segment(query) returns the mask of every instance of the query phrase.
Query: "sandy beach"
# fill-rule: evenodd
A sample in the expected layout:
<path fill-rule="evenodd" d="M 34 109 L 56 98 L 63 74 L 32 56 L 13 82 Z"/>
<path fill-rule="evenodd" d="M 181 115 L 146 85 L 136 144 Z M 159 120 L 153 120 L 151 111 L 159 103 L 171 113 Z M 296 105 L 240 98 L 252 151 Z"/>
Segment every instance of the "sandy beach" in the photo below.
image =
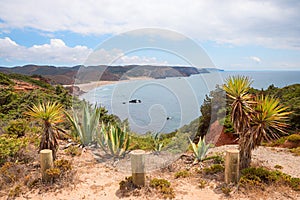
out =
<path fill-rule="evenodd" d="M 64 85 L 64 87 L 75 86 L 79 87 L 81 91 L 87 92 L 98 87 L 119 83 L 130 82 L 130 81 L 147 80 L 151 80 L 154 78 L 143 76 L 139 77 L 128 77 L 128 79 L 127 80 L 111 81 L 95 81 L 88 83 L 79 84 L 69 85 Z"/>

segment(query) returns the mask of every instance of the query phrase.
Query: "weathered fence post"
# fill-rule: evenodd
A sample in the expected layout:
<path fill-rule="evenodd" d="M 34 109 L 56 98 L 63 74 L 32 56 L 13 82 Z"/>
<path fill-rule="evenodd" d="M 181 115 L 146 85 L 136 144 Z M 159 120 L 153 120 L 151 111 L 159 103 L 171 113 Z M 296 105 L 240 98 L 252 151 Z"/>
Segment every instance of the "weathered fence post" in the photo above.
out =
<path fill-rule="evenodd" d="M 40 161 L 42 177 L 42 180 L 46 182 L 51 181 L 50 179 L 52 179 L 47 175 L 46 170 L 53 167 L 53 163 L 52 150 L 46 149 L 40 151 Z"/>
<path fill-rule="evenodd" d="M 239 150 L 235 150 L 231 149 L 233 150 L 228 150 L 226 151 L 225 164 L 225 182 L 226 184 L 233 183 L 237 183 L 239 180 Z"/>
<path fill-rule="evenodd" d="M 135 150 L 131 152 L 131 163 L 132 175 L 133 183 L 138 186 L 144 186 L 145 184 L 145 151 L 143 150 Z"/>

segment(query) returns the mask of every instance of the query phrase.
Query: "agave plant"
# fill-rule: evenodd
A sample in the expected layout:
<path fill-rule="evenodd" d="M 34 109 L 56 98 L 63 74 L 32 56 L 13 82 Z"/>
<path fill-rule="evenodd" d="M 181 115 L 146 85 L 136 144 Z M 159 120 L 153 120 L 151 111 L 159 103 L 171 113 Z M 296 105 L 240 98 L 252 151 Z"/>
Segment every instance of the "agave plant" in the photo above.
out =
<path fill-rule="evenodd" d="M 65 112 L 65 114 L 71 123 L 75 130 L 77 136 L 79 136 L 82 144 L 86 145 L 90 144 L 93 140 L 93 138 L 96 134 L 96 133 L 99 129 L 100 108 L 99 108 L 95 106 L 94 109 L 90 106 L 85 101 L 82 105 L 82 113 L 75 113 L 74 109 L 72 115 L 72 117 L 69 113 Z"/>
<path fill-rule="evenodd" d="M 197 163 L 203 161 L 204 157 L 205 158 L 209 148 L 210 148 L 210 144 L 206 144 L 205 139 L 205 138 L 204 136 L 201 140 L 201 138 L 199 139 L 198 144 L 193 143 L 191 139 L 189 138 L 190 143 L 192 146 L 193 153 L 195 158 L 194 163 Z"/>
<path fill-rule="evenodd" d="M 130 138 L 128 132 L 127 132 L 125 127 L 124 126 L 123 131 L 119 126 L 110 124 L 106 125 L 103 122 L 100 131 L 97 135 L 96 139 L 101 148 L 108 154 L 112 155 L 112 156 L 117 158 L 122 157 L 127 150 L 128 150 L 130 142 Z"/>
<path fill-rule="evenodd" d="M 42 122 L 43 124 L 43 131 L 44 129 L 40 143 L 39 150 L 48 149 L 52 150 L 53 159 L 55 160 L 56 158 L 56 154 L 58 147 L 57 134 L 58 133 L 54 130 L 57 129 L 56 124 L 60 122 L 62 122 L 63 116 L 63 106 L 60 104 L 56 102 L 52 102 L 48 101 L 50 102 L 34 104 L 33 106 L 28 109 L 30 110 L 26 112 L 26 114 Z"/>

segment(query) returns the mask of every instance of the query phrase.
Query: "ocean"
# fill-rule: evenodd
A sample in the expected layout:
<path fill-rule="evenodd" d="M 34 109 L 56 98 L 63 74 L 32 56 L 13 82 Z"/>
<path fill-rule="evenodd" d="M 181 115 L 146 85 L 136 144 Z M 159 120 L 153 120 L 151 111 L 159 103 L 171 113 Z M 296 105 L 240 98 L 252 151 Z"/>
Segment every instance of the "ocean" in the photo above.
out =
<path fill-rule="evenodd" d="M 122 120 L 128 119 L 131 130 L 137 133 L 155 132 L 166 133 L 172 132 L 200 116 L 200 108 L 206 95 L 211 91 L 215 89 L 217 85 L 222 85 L 225 79 L 233 75 L 244 75 L 250 77 L 253 81 L 252 87 L 259 89 L 265 89 L 272 84 L 278 87 L 282 87 L 300 82 L 300 71 L 222 71 L 204 74 L 200 74 L 187 77 L 182 77 L 148 80 L 138 80 L 99 87 L 92 90 L 82 95 L 81 98 L 99 106 L 104 106 L 111 113 L 116 115 Z M 130 103 L 131 100 L 136 101 L 136 103 Z"/>

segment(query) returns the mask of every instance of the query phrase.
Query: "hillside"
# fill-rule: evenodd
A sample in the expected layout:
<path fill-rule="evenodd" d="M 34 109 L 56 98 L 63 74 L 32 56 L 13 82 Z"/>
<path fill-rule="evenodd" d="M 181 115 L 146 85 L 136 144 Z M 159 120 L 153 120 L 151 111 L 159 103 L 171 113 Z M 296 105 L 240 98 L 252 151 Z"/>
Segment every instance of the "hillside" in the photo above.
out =
<path fill-rule="evenodd" d="M 194 67 L 172 66 L 164 66 L 142 65 L 111 66 L 101 65 L 84 67 L 86 66 L 62 67 L 51 66 L 29 65 L 24 65 L 10 68 L 0 67 L 0 72 L 7 73 L 16 73 L 26 75 L 40 75 L 45 77 L 51 80 L 52 82 L 66 85 L 73 84 L 75 79 L 77 83 L 84 83 L 92 81 L 111 81 L 126 80 L 130 77 L 140 77 L 140 76 L 153 78 L 158 79 L 169 77 L 185 77 L 190 76 L 195 74 L 206 73 L 210 71 L 204 68 L 200 69 Z"/>

